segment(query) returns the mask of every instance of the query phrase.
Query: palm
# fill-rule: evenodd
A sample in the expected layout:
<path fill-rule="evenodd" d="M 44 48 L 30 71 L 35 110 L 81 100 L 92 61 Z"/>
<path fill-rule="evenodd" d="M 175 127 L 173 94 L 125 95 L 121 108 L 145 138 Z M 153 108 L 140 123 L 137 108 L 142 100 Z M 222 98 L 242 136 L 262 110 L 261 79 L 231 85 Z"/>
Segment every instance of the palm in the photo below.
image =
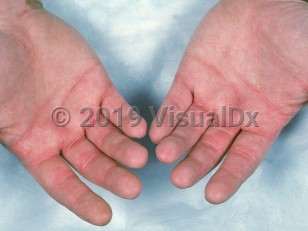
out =
<path fill-rule="evenodd" d="M 22 22 L 18 27 L 20 33 L 14 36 L 6 31 L 0 35 L 0 40 L 2 51 L 1 81 L 6 83 L 6 87 L 1 92 L 1 142 L 17 155 L 32 174 L 46 190 L 50 195 L 84 219 L 94 224 L 105 224 L 111 219 L 111 211 L 109 205 L 90 190 L 72 171 L 64 159 L 70 164 L 81 174 L 91 181 L 124 198 L 134 198 L 140 193 L 141 184 L 137 177 L 118 165 L 117 161 L 129 167 L 136 168 L 142 167 L 146 163 L 147 153 L 145 149 L 138 144 L 130 140 L 127 136 L 139 138 L 145 135 L 146 125 L 143 120 L 138 127 L 130 127 L 130 120 L 127 115 L 128 105 L 118 93 L 112 84 L 98 59 L 85 42 L 78 34 L 59 19 L 41 10 L 34 10 L 23 17 Z M 94 127 L 80 127 L 81 123 L 87 114 L 81 115 L 80 110 L 86 106 L 91 108 L 95 111 L 101 106 L 108 108 L 110 112 L 121 107 L 123 111 L 123 125 L 120 129 L 116 127 L 118 119 L 114 113 L 109 116 L 112 123 L 105 127 L 100 127 L 95 124 L 95 113 L 89 122 L 94 123 Z M 71 122 L 65 127 L 57 127 L 51 118 L 52 110 L 59 106 L 64 107 L 71 112 Z"/>
<path fill-rule="evenodd" d="M 305 2 L 295 1 L 238 1 L 223 1 L 214 8 L 205 18 L 191 41 L 181 65 L 174 83 L 163 105 L 167 106 L 171 105 L 175 107 L 175 111 L 193 112 L 216 112 L 222 118 L 222 107 L 236 107 L 245 112 L 259 112 L 257 119 L 258 126 L 246 126 L 249 120 L 245 120 L 240 126 L 228 126 L 231 121 L 227 121 L 227 126 L 221 126 L 222 120 L 219 127 L 198 126 L 174 127 L 168 125 L 170 119 L 167 114 L 162 127 L 156 127 L 154 123 L 150 132 L 153 141 L 159 144 L 157 148 L 157 156 L 162 162 L 171 163 L 177 160 L 192 147 L 191 151 L 186 157 L 174 170 L 171 177 L 174 184 L 181 188 L 190 187 L 208 173 L 220 162 L 224 155 L 228 151 L 227 155 L 219 169 L 207 185 L 206 194 L 207 199 L 214 204 L 223 202 L 233 195 L 240 186 L 255 170 L 282 129 L 289 121 L 304 105 L 307 98 L 307 84 L 301 79 L 308 74 L 304 62 L 308 57 L 298 59 L 299 55 L 308 54 L 303 42 L 308 34 L 307 24 L 303 20 L 305 16 L 303 9 L 308 10 Z M 235 122 L 240 118 L 234 117 Z"/>

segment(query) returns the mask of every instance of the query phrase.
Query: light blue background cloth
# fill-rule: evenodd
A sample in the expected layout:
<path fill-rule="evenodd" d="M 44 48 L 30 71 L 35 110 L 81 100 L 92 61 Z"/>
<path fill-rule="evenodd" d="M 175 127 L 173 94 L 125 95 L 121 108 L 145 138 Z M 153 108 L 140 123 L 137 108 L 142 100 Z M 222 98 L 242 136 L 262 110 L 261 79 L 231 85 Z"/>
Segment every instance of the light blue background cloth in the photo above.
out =
<path fill-rule="evenodd" d="M 180 230 L 203 231 L 308 231 L 308 108 L 305 108 L 284 130 L 259 168 L 232 199 L 225 204 L 214 206 L 204 201 L 204 187 L 210 176 L 208 176 L 195 186 L 186 190 L 180 190 L 173 187 L 169 180 L 169 175 L 174 165 L 170 166 L 159 163 L 155 157 L 155 146 L 146 138 L 141 141 L 149 150 L 150 162 L 144 169 L 134 171 L 143 181 L 143 193 L 137 200 L 129 201 L 121 199 L 102 189 L 87 182 L 94 191 L 107 200 L 113 209 L 113 221 L 106 227 L 94 227 L 82 221 L 47 195 L 33 179 L 16 158 L 0 145 L 0 231 L 82 231 L 87 230 L 124 231 L 176 231 Z M 198 24 L 205 14 L 217 2 L 213 0 L 136 0 L 132 1 L 126 0 L 45 0 L 44 4 L 46 9 L 62 18 L 80 32 L 94 49 L 104 64 L 112 80 L 119 90 L 132 105 L 141 107 L 143 115 L 150 121 L 151 117 L 147 106 L 152 105 L 159 106 L 169 89 L 187 44 Z"/>

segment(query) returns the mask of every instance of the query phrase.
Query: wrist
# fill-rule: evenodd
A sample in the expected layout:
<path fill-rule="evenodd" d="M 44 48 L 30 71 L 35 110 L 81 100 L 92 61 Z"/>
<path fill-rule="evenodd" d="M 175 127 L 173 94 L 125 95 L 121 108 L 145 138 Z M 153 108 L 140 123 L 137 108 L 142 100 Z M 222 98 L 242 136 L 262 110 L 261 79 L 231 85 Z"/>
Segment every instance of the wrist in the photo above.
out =
<path fill-rule="evenodd" d="M 42 0 L 0 0 L 0 10 L 13 10 L 18 8 L 19 7 L 23 7 L 28 6 L 36 8 L 41 8 L 43 7 Z"/>
<path fill-rule="evenodd" d="M 22 23 L 25 16 L 35 10 L 43 8 L 42 1 L 40 0 L 0 0 L 0 30 L 5 29 L 10 27 L 14 27 L 15 29 Z"/>

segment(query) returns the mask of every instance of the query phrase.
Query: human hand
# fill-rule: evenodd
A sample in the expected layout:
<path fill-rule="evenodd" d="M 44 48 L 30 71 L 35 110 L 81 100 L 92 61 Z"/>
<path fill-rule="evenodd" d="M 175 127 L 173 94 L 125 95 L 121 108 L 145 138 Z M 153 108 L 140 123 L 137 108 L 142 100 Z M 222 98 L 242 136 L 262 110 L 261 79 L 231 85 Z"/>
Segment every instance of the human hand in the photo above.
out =
<path fill-rule="evenodd" d="M 142 138 L 146 132 L 146 123 L 143 119 L 138 126 L 133 127 L 129 124 L 134 121 L 128 116 L 129 106 L 119 94 L 109 79 L 98 58 L 79 34 L 59 19 L 35 5 L 27 5 L 21 1 L 0 1 L 0 78 L 1 83 L 0 92 L 0 141 L 19 158 L 34 177 L 51 196 L 83 219 L 95 225 L 105 225 L 111 220 L 111 209 L 107 203 L 92 191 L 74 174 L 69 165 L 76 169 L 85 178 L 121 197 L 131 199 L 139 195 L 142 186 L 140 180 L 134 175 L 119 165 L 117 161 L 131 168 L 142 168 L 147 161 L 147 150 L 127 137 Z M 86 106 L 91 108 L 95 111 L 103 106 L 110 111 L 110 124 L 105 127 L 99 127 L 95 121 L 96 113 L 91 117 L 89 122 L 94 123 L 94 127 L 80 127 L 87 114 L 80 114 L 80 110 Z M 51 117 L 53 109 L 62 106 L 71 112 L 71 122 L 66 127 L 57 127 L 53 122 Z M 112 113 L 114 109 L 122 108 L 123 114 L 122 121 L 123 127 L 118 127 L 118 115 Z"/>
<path fill-rule="evenodd" d="M 212 170 L 222 161 L 221 165 L 218 170 L 209 181 L 205 190 L 205 198 L 212 203 L 221 203 L 227 200 L 238 190 L 241 185 L 256 169 L 281 131 L 295 115 L 308 102 L 308 70 L 306 62 L 308 58 L 308 22 L 307 18 L 308 8 L 307 3 L 298 0 L 290 1 L 281 0 L 277 1 L 261 0 L 222 0 L 204 19 L 189 45 L 171 89 L 158 113 L 159 117 L 165 114 L 162 126 L 157 126 L 156 121 L 152 124 L 150 132 L 151 139 L 158 144 L 156 151 L 159 160 L 168 164 L 176 161 L 186 152 L 190 150 L 185 159 L 176 166 L 171 175 L 171 180 L 178 188 L 186 188 L 192 186 Z M 251 114 L 238 126 L 228 126 L 231 122 L 235 122 L 240 119 L 236 114 L 224 121 L 223 114 L 223 107 L 235 107 Z M 212 126 L 208 123 L 203 126 L 194 126 L 193 121 L 197 124 L 201 117 L 206 121 L 217 122 L 213 115 L 219 116 L 219 126 Z M 175 115 L 179 112 L 186 112 L 185 116 L 180 121 Z M 183 119 L 189 122 L 187 126 L 183 126 Z M 199 112 L 205 112 L 200 117 Z M 167 110 L 170 105 L 174 108 Z M 206 115 L 210 112 L 217 113 Z M 171 122 L 179 125 L 174 126 Z"/>

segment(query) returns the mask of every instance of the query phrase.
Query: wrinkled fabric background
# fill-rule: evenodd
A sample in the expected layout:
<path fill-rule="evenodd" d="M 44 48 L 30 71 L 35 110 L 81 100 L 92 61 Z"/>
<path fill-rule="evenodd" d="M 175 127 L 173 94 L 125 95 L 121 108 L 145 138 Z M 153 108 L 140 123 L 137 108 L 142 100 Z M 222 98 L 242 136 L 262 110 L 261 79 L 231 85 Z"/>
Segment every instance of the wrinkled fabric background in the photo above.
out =
<path fill-rule="evenodd" d="M 94 227 L 84 222 L 49 197 L 32 178 L 16 158 L 0 145 L 0 231 L 78 231 L 91 230 L 120 231 L 153 231 L 203 230 L 216 231 L 277 231 L 308 231 L 308 108 L 305 108 L 284 130 L 257 171 L 231 200 L 224 204 L 216 206 L 211 205 L 204 200 L 204 186 L 209 178 L 207 177 L 191 189 L 179 190 L 172 186 L 169 180 L 169 175 L 173 166 L 167 166 L 158 162 L 155 157 L 155 146 L 146 138 L 141 141 L 149 149 L 150 161 L 145 169 L 134 171 L 143 181 L 143 194 L 135 201 L 125 201 L 89 183 L 92 189 L 107 200 L 113 208 L 113 221 L 106 227 Z M 45 0 L 44 4 L 46 9 L 62 18 L 80 32 L 94 49 L 104 64 L 112 80 L 119 90 L 131 104 L 141 107 L 143 114 L 150 122 L 151 118 L 147 105 L 159 106 L 169 89 L 186 46 L 193 32 L 204 15 L 217 2 L 213 0 L 136 0 L 132 1 L 126 0 L 64 0 Z"/>

